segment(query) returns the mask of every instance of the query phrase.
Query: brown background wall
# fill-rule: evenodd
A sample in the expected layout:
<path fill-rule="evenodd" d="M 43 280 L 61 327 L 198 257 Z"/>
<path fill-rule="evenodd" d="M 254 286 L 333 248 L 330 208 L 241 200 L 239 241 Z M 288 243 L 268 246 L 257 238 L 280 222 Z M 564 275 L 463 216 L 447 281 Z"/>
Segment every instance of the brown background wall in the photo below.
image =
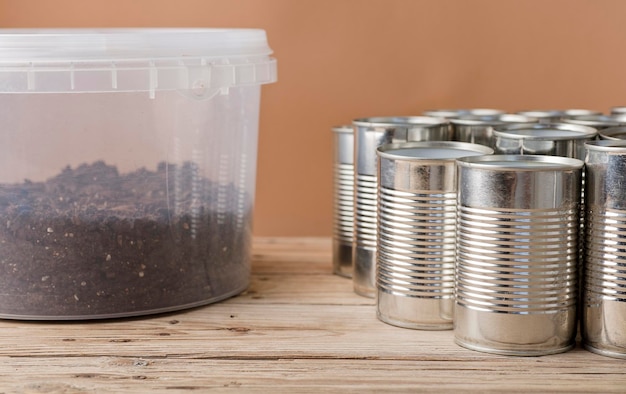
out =
<path fill-rule="evenodd" d="M 133 26 L 256 27 L 265 29 L 279 63 L 278 83 L 263 87 L 255 220 L 255 235 L 330 236 L 332 219 L 332 146 L 330 127 L 363 116 L 413 115 L 430 108 L 495 107 L 510 111 L 532 108 L 586 108 L 608 111 L 611 106 L 626 105 L 626 24 L 626 1 L 612 0 L 234 0 L 0 0 L 0 27 L 122 27 Z"/>

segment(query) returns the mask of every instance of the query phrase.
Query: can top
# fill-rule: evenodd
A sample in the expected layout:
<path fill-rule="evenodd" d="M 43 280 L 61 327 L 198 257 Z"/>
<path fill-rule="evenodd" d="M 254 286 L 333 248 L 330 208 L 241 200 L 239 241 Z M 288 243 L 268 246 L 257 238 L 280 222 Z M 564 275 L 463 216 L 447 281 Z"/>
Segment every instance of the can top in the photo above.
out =
<path fill-rule="evenodd" d="M 596 129 L 591 127 L 586 126 L 562 123 L 546 123 L 542 124 L 520 124 L 497 126 L 494 130 L 494 134 L 497 138 L 500 137 L 511 139 L 529 139 L 539 141 L 543 141 L 547 140 L 552 141 L 585 139 L 594 138 L 598 133 Z"/>
<path fill-rule="evenodd" d="M 532 109 L 528 110 L 518 111 L 517 114 L 523 115 L 539 119 L 550 118 L 555 118 L 560 117 L 564 115 L 564 111 L 555 109 L 542 110 L 538 109 Z"/>
<path fill-rule="evenodd" d="M 586 109 L 580 109 L 577 108 L 573 109 L 567 109 L 562 111 L 563 115 L 563 116 L 568 117 L 589 116 L 594 115 L 602 115 L 601 111 Z"/>
<path fill-rule="evenodd" d="M 448 120 L 444 118 L 431 117 L 427 116 L 392 116 L 388 117 L 378 117 L 358 118 L 353 121 L 353 125 L 364 127 L 393 127 L 404 126 L 408 127 L 415 126 L 439 126 L 449 124 Z"/>
<path fill-rule="evenodd" d="M 276 61 L 268 56 L 272 53 L 267 41 L 265 31 L 260 29 L 153 28 L 107 28 L 103 29 L 0 29 L 0 93 L 70 93 L 93 92 L 134 92 L 149 91 L 152 98 L 155 91 L 170 90 L 192 90 L 195 98 L 208 98 L 218 93 L 226 94 L 230 87 L 265 84 L 276 81 Z"/>
<path fill-rule="evenodd" d="M 614 106 L 613 108 L 612 106 L 610 113 L 613 114 L 626 114 L 626 106 Z"/>
<path fill-rule="evenodd" d="M 354 131 L 352 126 L 350 125 L 340 125 L 338 126 L 333 126 L 331 130 L 336 133 L 346 133 L 353 134 Z"/>
<path fill-rule="evenodd" d="M 493 116 L 503 114 L 506 112 L 498 109 L 484 108 L 470 108 L 468 109 L 433 109 L 424 111 L 423 115 L 435 117 L 448 118 L 453 118 L 461 116 L 469 115 L 480 116 Z"/>
<path fill-rule="evenodd" d="M 612 127 L 601 130 L 599 134 L 602 139 L 611 140 L 626 140 L 626 126 L 619 126 L 615 127 Z"/>
<path fill-rule="evenodd" d="M 536 155 L 488 155 L 484 156 L 477 156 L 461 158 L 457 159 L 457 163 L 460 167 L 500 171 L 533 171 L 558 170 L 581 169 L 584 164 L 582 160 L 558 156 Z"/>
<path fill-rule="evenodd" d="M 589 141 L 585 143 L 585 148 L 589 151 L 602 151 L 610 153 L 618 153 L 622 154 L 626 153 L 626 140 L 595 140 L 593 141 Z"/>
<path fill-rule="evenodd" d="M 579 116 L 576 116 L 562 120 L 563 123 L 574 124 L 592 127 L 609 127 L 618 126 L 626 123 L 626 117 L 621 116 L 597 115 L 583 115 Z"/>
<path fill-rule="evenodd" d="M 377 153 L 379 157 L 395 160 L 409 160 L 413 161 L 430 160 L 448 160 L 452 161 L 458 158 L 472 156 L 489 155 L 495 152 L 491 148 L 482 145 L 463 142 L 449 141 L 421 141 L 417 142 L 397 143 L 381 145 L 377 149 Z"/>
<path fill-rule="evenodd" d="M 516 114 L 500 114 L 496 115 L 463 115 L 456 118 L 451 118 L 450 122 L 454 124 L 471 126 L 472 125 L 482 125 L 487 126 L 491 125 L 493 126 L 514 123 L 533 123 L 537 122 L 537 119 L 528 116 Z"/>

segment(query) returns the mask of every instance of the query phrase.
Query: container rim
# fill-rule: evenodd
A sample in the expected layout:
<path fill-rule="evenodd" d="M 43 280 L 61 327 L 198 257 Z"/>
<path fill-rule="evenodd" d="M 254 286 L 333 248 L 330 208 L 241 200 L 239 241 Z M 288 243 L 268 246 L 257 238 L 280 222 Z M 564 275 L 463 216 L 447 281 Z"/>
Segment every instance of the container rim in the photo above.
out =
<path fill-rule="evenodd" d="M 433 109 L 425 110 L 422 114 L 427 116 L 449 118 L 457 117 L 463 115 L 490 116 L 500 115 L 505 113 L 505 111 L 499 109 L 487 108 L 467 108 L 463 109 Z"/>
<path fill-rule="evenodd" d="M 453 150 L 471 151 L 475 152 L 479 155 L 490 155 L 494 153 L 493 149 L 483 145 L 465 142 L 455 141 L 414 141 L 416 142 L 393 143 L 385 144 L 377 147 L 377 155 L 383 158 L 408 161 L 453 161 L 458 158 L 467 156 L 450 157 L 442 158 L 399 155 L 392 153 L 394 150 L 417 148 L 429 148 Z"/>
<path fill-rule="evenodd" d="M 607 127 L 618 126 L 623 124 L 626 125 L 626 117 L 622 115 L 613 116 L 600 114 L 601 115 L 584 115 L 576 116 L 562 120 L 563 123 L 579 125 L 587 126 L 592 127 Z"/>
<path fill-rule="evenodd" d="M 552 109 L 545 110 L 535 109 L 531 109 L 529 110 L 524 110 L 516 112 L 516 114 L 528 116 L 536 118 L 544 118 L 555 117 L 559 116 L 559 117 L 564 115 L 564 110 Z"/>
<path fill-rule="evenodd" d="M 564 115 L 570 117 L 583 116 L 598 115 L 602 115 L 602 112 L 600 111 L 588 109 L 577 108 L 574 108 L 570 109 L 566 109 L 562 111 Z"/>
<path fill-rule="evenodd" d="M 626 124 L 624 125 L 607 128 L 600 131 L 599 132 L 600 137 L 607 140 L 622 140 L 626 139 L 626 128 Z M 620 138 L 616 136 L 623 135 L 624 135 L 625 138 Z"/>
<path fill-rule="evenodd" d="M 612 115 L 613 114 L 626 114 L 626 106 L 613 106 L 610 111 Z"/>
<path fill-rule="evenodd" d="M 371 117 L 354 119 L 353 125 L 361 127 L 394 127 L 403 126 L 407 127 L 418 126 L 436 126 L 449 125 L 449 120 L 442 118 L 423 116 L 390 116 L 386 117 Z"/>
<path fill-rule="evenodd" d="M 598 132 L 595 128 L 581 125 L 565 123 L 537 123 L 533 124 L 517 124 L 498 126 L 494 127 L 494 136 L 512 139 L 521 140 L 546 141 L 575 140 L 591 138 L 597 136 Z M 559 130 L 569 132 L 572 134 L 557 136 L 551 135 L 531 134 L 528 132 L 533 132 L 539 130 Z"/>
<path fill-rule="evenodd" d="M 478 115 L 463 115 L 457 118 L 451 118 L 450 123 L 457 125 L 465 125 L 470 126 L 475 125 L 494 126 L 518 123 L 536 123 L 538 119 L 523 115 L 515 114 L 500 114 L 496 115 L 488 115 L 484 116 Z"/>
<path fill-rule="evenodd" d="M 263 29 L 235 28 L 62 28 L 26 29 L 0 29 L 0 64 L 6 64 L 35 61 L 40 62 L 86 61 L 93 60 L 118 60 L 156 58 L 178 58 L 224 56 L 266 56 L 272 53 L 267 43 L 266 33 Z"/>
<path fill-rule="evenodd" d="M 529 171 L 534 172 L 548 170 L 556 170 L 579 169 L 584 166 L 584 161 L 577 159 L 558 156 L 536 155 L 487 155 L 483 156 L 474 156 L 462 158 L 456 160 L 458 166 L 468 168 L 483 169 L 490 170 L 519 172 L 520 171 Z M 526 167 L 522 167 L 513 165 L 507 166 L 508 162 L 513 163 L 525 162 L 530 165 Z M 532 164 L 540 164 L 534 166 Z"/>
<path fill-rule="evenodd" d="M 354 130 L 353 129 L 352 125 L 339 125 L 331 128 L 332 131 L 336 133 L 347 133 L 352 134 Z"/>
<path fill-rule="evenodd" d="M 585 147 L 587 151 L 600 151 L 618 153 L 626 153 L 626 140 L 622 140 L 618 139 L 614 140 L 606 139 L 608 140 L 599 140 L 589 141 L 585 143 Z"/>

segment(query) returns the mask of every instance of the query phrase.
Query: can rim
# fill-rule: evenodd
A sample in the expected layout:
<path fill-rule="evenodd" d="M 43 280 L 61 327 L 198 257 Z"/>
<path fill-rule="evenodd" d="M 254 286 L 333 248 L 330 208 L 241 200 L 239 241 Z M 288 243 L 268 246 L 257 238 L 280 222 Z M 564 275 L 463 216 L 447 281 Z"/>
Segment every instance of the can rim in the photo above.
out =
<path fill-rule="evenodd" d="M 591 127 L 616 127 L 622 125 L 626 125 L 626 118 L 624 115 L 620 115 L 614 116 L 600 114 L 602 115 L 585 115 L 577 116 L 561 120 L 563 123 L 579 125 Z"/>
<path fill-rule="evenodd" d="M 585 143 L 585 148 L 589 151 L 598 151 L 626 153 L 626 140 L 618 139 L 608 139 L 602 140 L 589 141 Z M 626 127 L 624 127 L 625 132 L 626 131 Z"/>
<path fill-rule="evenodd" d="M 581 160 L 572 158 L 558 156 L 536 155 L 487 155 L 483 156 L 474 156 L 462 158 L 456 160 L 458 166 L 468 168 L 484 169 L 502 171 L 515 171 L 513 172 L 528 171 L 535 172 L 540 171 L 566 169 L 581 169 L 585 163 Z M 508 162 L 515 163 L 523 162 L 532 163 L 540 163 L 544 165 L 538 166 L 521 167 L 517 166 L 507 166 L 503 164 Z"/>
<path fill-rule="evenodd" d="M 570 109 L 566 109 L 562 111 L 564 116 L 572 117 L 581 116 L 602 115 L 602 112 L 600 111 L 588 109 L 574 108 Z"/>
<path fill-rule="evenodd" d="M 340 125 L 336 126 L 334 126 L 330 129 L 334 132 L 337 133 L 353 133 L 353 127 L 350 125 Z"/>
<path fill-rule="evenodd" d="M 552 109 L 545 110 L 537 109 L 530 109 L 528 110 L 524 110 L 516 112 L 516 114 L 528 116 L 536 118 L 542 118 L 559 117 L 564 115 L 564 110 Z"/>
<path fill-rule="evenodd" d="M 493 149 L 483 145 L 465 142 L 455 141 L 413 141 L 415 142 L 392 143 L 380 145 L 377 149 L 377 155 L 382 158 L 407 161 L 434 161 L 438 162 L 447 161 L 453 162 L 458 158 L 467 156 L 450 157 L 442 158 L 399 155 L 391 153 L 391 151 L 402 149 L 421 148 L 432 148 L 469 151 L 478 153 L 471 156 L 490 155 L 494 153 Z"/>
<path fill-rule="evenodd" d="M 383 116 L 381 117 L 371 117 L 354 119 L 353 124 L 360 127 L 391 127 L 406 126 L 404 127 L 420 126 L 424 127 L 431 126 L 436 126 L 449 125 L 449 121 L 445 118 L 441 118 L 425 116 Z"/>
<path fill-rule="evenodd" d="M 500 115 L 487 116 L 469 115 L 465 115 L 455 118 L 450 119 L 450 123 L 454 124 L 471 126 L 472 125 L 494 126 L 523 123 L 536 123 L 539 119 L 519 114 L 498 114 Z"/>
<path fill-rule="evenodd" d="M 625 135 L 626 137 L 626 124 L 620 126 L 612 127 L 604 129 L 599 132 L 600 137 L 607 140 L 623 140 L 623 138 L 616 137 L 619 135 Z"/>
<path fill-rule="evenodd" d="M 486 116 L 494 116 L 503 114 L 506 112 L 503 110 L 491 108 L 465 108 L 463 109 L 431 109 L 423 111 L 423 115 L 435 117 L 452 118 L 465 115 Z"/>
<path fill-rule="evenodd" d="M 517 124 L 498 126 L 493 130 L 496 137 L 503 137 L 511 139 L 520 139 L 540 141 L 576 140 L 596 137 L 599 132 L 595 128 L 587 126 L 565 123 L 537 123 L 535 124 Z M 523 131 L 532 131 L 545 129 L 569 131 L 573 133 L 570 135 L 557 136 L 530 134 Z"/>

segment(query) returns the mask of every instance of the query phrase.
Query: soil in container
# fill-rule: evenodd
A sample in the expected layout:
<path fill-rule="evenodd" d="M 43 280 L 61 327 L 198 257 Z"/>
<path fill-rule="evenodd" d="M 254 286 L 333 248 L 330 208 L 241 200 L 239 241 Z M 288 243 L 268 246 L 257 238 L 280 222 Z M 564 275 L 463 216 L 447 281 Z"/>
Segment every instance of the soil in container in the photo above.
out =
<path fill-rule="evenodd" d="M 66 169 L 48 181 L 0 185 L 0 317 L 24 319 L 81 319 L 128 316 L 168 311 L 213 302 L 244 290 L 249 281 L 250 212 L 243 212 L 243 219 L 232 212 L 216 212 L 208 207 L 216 206 L 207 197 L 216 183 L 200 176 L 197 166 L 190 162 L 179 165 L 160 163 L 155 171 L 142 169 L 123 175 L 114 167 L 101 162 Z M 236 199 L 241 191 L 230 185 L 222 186 L 222 195 Z M 236 228 L 235 223 L 244 223 Z"/>

